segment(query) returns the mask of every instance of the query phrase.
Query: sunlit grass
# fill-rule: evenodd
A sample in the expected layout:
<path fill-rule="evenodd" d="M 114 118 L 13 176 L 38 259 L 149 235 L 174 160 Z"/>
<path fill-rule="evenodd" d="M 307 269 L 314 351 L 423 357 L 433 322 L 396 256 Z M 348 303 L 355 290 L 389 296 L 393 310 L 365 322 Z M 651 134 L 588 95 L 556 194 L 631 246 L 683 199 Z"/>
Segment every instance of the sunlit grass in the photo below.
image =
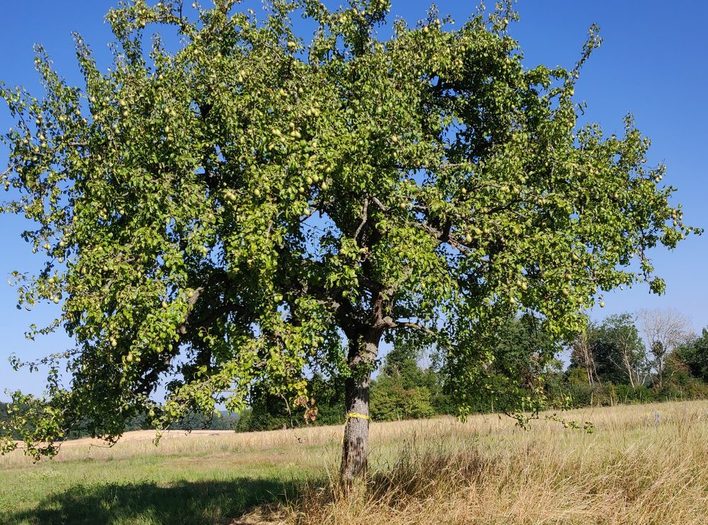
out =
<path fill-rule="evenodd" d="M 86 439 L 65 444 L 57 458 L 34 465 L 18 452 L 0 459 L 0 523 L 96 523 L 127 524 L 228 523 L 247 512 L 244 523 L 271 522 L 312 524 L 337 523 L 385 524 L 432 523 L 703 523 L 708 511 L 708 401 L 579 410 L 560 414 L 564 419 L 594 423 L 594 433 L 565 429 L 560 423 L 543 419 L 534 423 L 529 431 L 520 430 L 509 418 L 492 415 L 475 416 L 462 423 L 452 418 L 372 424 L 371 481 L 356 497 L 342 498 L 334 484 L 342 427 L 326 427 L 243 434 L 211 432 L 167 434 L 156 448 L 149 432 L 131 433 L 111 449 Z"/>

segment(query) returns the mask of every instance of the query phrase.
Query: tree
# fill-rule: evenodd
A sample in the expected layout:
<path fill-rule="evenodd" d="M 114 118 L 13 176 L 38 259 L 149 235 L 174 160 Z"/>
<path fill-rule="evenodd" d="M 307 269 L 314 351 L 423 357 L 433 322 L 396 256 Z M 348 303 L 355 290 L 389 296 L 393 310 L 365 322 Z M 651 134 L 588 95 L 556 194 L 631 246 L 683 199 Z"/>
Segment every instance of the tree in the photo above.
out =
<path fill-rule="evenodd" d="M 436 413 L 436 407 L 433 403 L 441 398 L 439 374 L 430 369 L 423 369 L 418 365 L 419 355 L 419 349 L 407 345 L 402 340 L 387 354 L 380 374 L 372 384 L 370 413 L 373 420 L 390 420 L 413 419 L 430 417 Z"/>
<path fill-rule="evenodd" d="M 371 405 L 370 410 L 371 418 L 376 421 L 391 421 L 428 418 L 435 415 L 435 409 L 432 403 L 431 391 L 426 386 L 418 386 L 406 387 L 400 377 L 390 376 L 383 376 L 378 378 L 372 383 L 371 392 Z"/>
<path fill-rule="evenodd" d="M 439 348 L 461 413 L 469 411 L 479 389 L 493 389 L 500 375 L 485 375 L 495 361 L 495 329 L 521 310 L 542 320 L 548 333 L 561 337 L 576 332 L 598 292 L 646 280 L 655 293 L 664 290 L 646 253 L 657 244 L 671 247 L 696 230 L 683 224 L 681 211 L 668 202 L 673 189 L 659 185 L 665 169 L 646 166 L 647 141 L 627 118 L 624 136 L 604 136 L 598 125 L 578 126 L 574 88 L 581 67 L 600 40 L 593 29 L 576 68 L 524 67 L 519 47 L 506 31 L 514 14 L 507 3 L 487 16 L 481 11 L 457 29 L 434 13 L 414 28 L 396 20 L 391 38 L 380 40 L 375 29 L 388 20 L 389 0 L 350 0 L 347 6 L 331 11 L 318 0 L 270 1 L 259 19 L 232 0 L 214 0 L 214 6 L 190 10 L 179 1 L 131 0 L 107 14 L 116 40 L 112 68 L 101 71 L 86 43 L 77 36 L 77 55 L 85 85 L 69 87 L 40 48 L 35 61 L 46 91 L 40 99 L 6 86 L 0 91 L 18 125 L 4 136 L 11 155 L 1 181 L 14 191 L 4 210 L 22 214 L 36 225 L 24 236 L 46 262 L 36 275 L 17 274 L 21 306 L 46 301 L 61 303 L 61 316 L 47 330 L 63 327 L 77 344 L 64 354 L 72 381 L 65 387 L 55 371 L 45 397 L 14 396 L 27 409 L 17 421 L 36 421 L 20 431 L 37 453 L 48 452 L 79 417 L 89 421 L 92 434 L 115 441 L 130 418 L 144 412 L 154 426 L 164 427 L 195 409 L 210 413 L 219 401 L 238 413 L 253 388 L 294 399 L 306 397 L 309 372 L 345 376 L 346 421 L 341 474 L 346 486 L 366 471 L 370 381 L 382 340 L 405 335 L 415 344 Z M 179 34 L 179 48 L 171 53 L 157 35 L 146 53 L 145 27 L 173 27 Z M 292 29 L 296 13 L 313 22 L 315 34 L 304 42 Z M 155 401 L 155 390 L 166 383 L 165 403 Z"/>
<path fill-rule="evenodd" d="M 633 389 L 644 384 L 648 372 L 646 351 L 633 318 L 629 313 L 611 316 L 604 321 L 603 327 L 613 339 L 615 351 L 608 356 L 614 365 L 621 370 L 625 380 Z"/>
<path fill-rule="evenodd" d="M 708 329 L 704 328 L 700 337 L 696 337 L 676 349 L 675 353 L 679 360 L 687 366 L 692 376 L 708 383 Z"/>
<path fill-rule="evenodd" d="M 653 365 L 656 372 L 657 386 L 661 388 L 663 383 L 666 361 L 670 354 L 680 346 L 687 343 L 691 338 L 690 323 L 679 311 L 668 310 L 645 310 L 640 313 L 641 326 L 648 348 L 653 358 Z"/>
<path fill-rule="evenodd" d="M 592 346 L 591 346 L 589 333 L 592 328 L 592 324 L 580 331 L 572 343 L 571 347 L 570 368 L 582 369 L 585 373 L 587 379 L 587 383 L 592 387 L 595 383 L 600 381 L 598 375 Z"/>
<path fill-rule="evenodd" d="M 587 370 L 587 362 L 591 364 L 593 377 L 600 382 L 627 383 L 633 388 L 642 385 L 646 380 L 648 372 L 648 360 L 645 348 L 631 314 L 611 315 L 598 325 L 591 323 L 585 332 L 585 346 L 576 342 L 571 359 L 571 366 L 578 366 Z"/>

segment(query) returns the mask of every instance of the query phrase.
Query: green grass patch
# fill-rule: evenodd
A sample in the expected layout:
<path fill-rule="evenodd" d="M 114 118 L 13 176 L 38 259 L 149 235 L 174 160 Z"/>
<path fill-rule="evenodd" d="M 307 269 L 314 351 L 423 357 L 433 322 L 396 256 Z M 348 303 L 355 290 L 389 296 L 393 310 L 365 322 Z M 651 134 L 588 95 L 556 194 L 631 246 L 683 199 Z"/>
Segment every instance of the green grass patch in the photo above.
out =
<path fill-rule="evenodd" d="M 293 496 L 302 483 L 312 479 L 316 473 L 302 465 L 265 461 L 255 465 L 245 465 L 220 456 L 210 457 L 161 457 L 157 456 L 114 460 L 47 462 L 35 465 L 0 470 L 0 523 L 49 525 L 60 524 L 138 524 L 142 525 L 175 524 L 225 523 L 256 505 Z"/>

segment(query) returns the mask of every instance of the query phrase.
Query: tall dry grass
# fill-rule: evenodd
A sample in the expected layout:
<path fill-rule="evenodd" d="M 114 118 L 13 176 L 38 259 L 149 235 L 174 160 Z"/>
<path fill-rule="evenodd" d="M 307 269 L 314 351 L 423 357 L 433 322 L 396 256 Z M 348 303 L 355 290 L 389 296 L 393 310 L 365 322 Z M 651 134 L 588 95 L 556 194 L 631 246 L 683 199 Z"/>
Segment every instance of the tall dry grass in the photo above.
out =
<path fill-rule="evenodd" d="M 397 454 L 377 463 L 366 485 L 358 488 L 354 496 L 344 497 L 333 482 L 328 488 L 312 488 L 299 499 L 267 510 L 261 509 L 238 523 L 293 523 L 301 525 L 344 524 L 358 525 L 457 524 L 702 524 L 708 521 L 708 402 L 617 407 L 609 409 L 576 411 L 565 416 L 593 422 L 595 429 L 592 434 L 564 429 L 555 422 L 539 422 L 528 432 L 515 429 L 508 421 L 483 419 L 487 432 L 462 432 L 450 421 L 410 436 Z M 471 421 L 464 429 L 475 428 Z M 391 426 L 387 433 L 399 429 Z"/>

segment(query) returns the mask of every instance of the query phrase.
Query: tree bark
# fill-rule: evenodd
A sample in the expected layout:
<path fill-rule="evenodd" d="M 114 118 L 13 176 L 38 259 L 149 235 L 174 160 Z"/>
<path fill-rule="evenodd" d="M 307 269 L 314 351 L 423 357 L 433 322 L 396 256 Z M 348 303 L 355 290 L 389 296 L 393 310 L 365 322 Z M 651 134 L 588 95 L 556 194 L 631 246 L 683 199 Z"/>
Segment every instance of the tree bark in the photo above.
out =
<path fill-rule="evenodd" d="M 352 374 L 345 380 L 345 398 L 346 420 L 343 443 L 342 457 L 340 473 L 343 486 L 347 489 L 351 487 L 354 481 L 365 476 L 368 462 L 369 414 L 369 390 L 372 370 L 378 351 L 380 332 L 372 329 L 362 336 L 350 339 L 348 359 Z"/>

